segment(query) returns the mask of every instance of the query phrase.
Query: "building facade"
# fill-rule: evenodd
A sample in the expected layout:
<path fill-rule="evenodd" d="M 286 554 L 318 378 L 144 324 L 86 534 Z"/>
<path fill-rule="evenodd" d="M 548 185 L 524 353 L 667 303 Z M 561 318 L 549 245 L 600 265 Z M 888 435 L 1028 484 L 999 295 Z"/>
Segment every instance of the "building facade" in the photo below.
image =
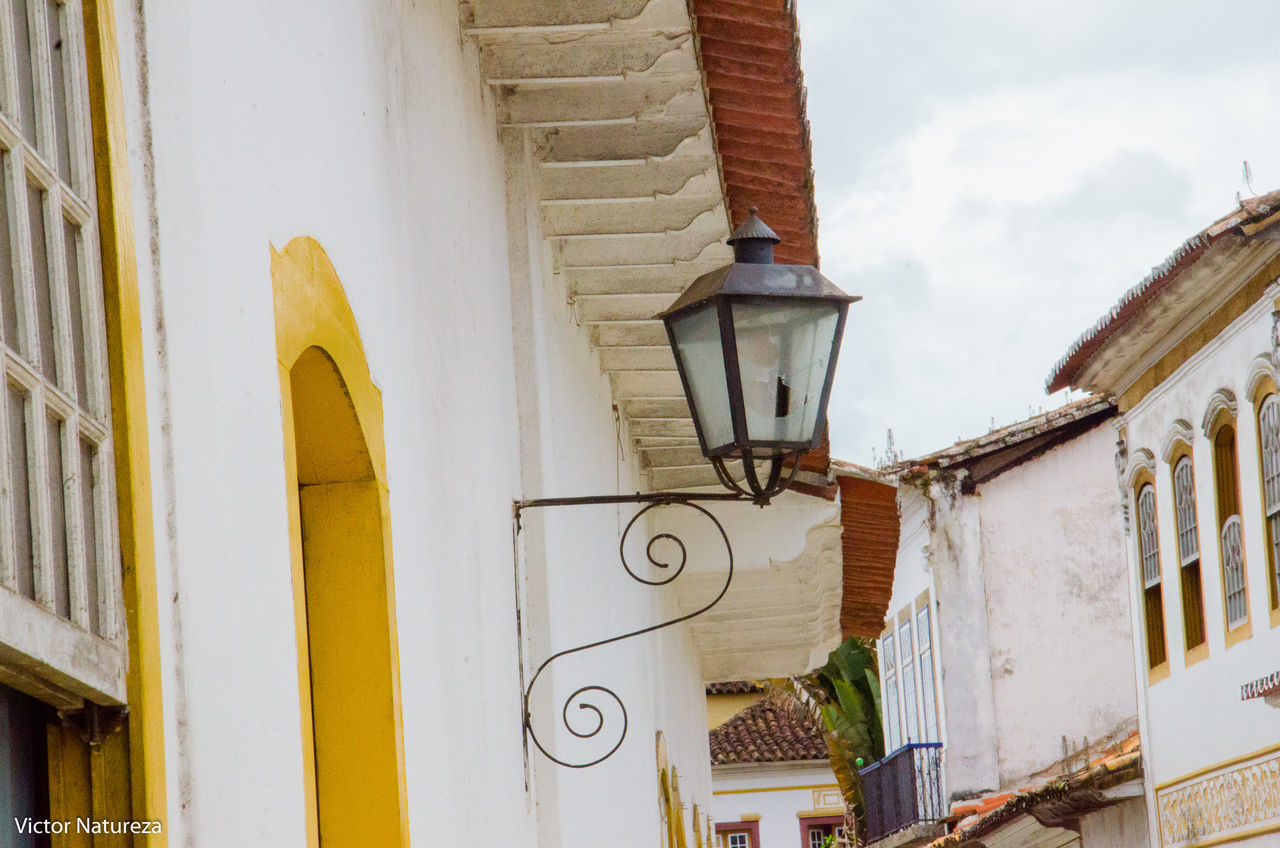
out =
<path fill-rule="evenodd" d="M 897 477 L 902 526 L 889 613 L 879 640 L 887 758 L 862 772 L 874 845 L 921 845 L 941 838 L 941 845 L 1116 845 L 1110 834 L 1144 832 L 1140 771 L 1128 756 L 1129 767 L 1090 776 L 1089 764 L 1131 754 L 1136 745 L 1137 707 L 1132 670 L 1122 535 L 1115 520 L 1120 504 L 1112 473 L 1098 463 L 1111 456 L 1113 404 L 1090 398 L 887 469 Z M 1034 794 L 1052 785 L 1052 797 Z"/>
<path fill-rule="evenodd" d="M 1280 836 L 1280 699 L 1276 699 L 1280 651 L 1280 598 L 1277 594 L 1276 512 L 1280 510 L 1280 432 L 1277 428 L 1277 341 L 1280 193 L 1249 199 L 1185 243 L 1077 342 L 1051 372 L 1049 390 L 1070 384 L 1118 398 L 1116 471 L 1126 506 L 1126 546 L 1148 810 L 1152 826 L 1151 845 L 1169 848 L 1224 844 L 1273 845 Z"/>
<path fill-rule="evenodd" d="M 729 564 L 713 525 L 649 512 L 624 548 L 636 564 L 656 532 L 681 533 L 692 562 L 685 581 L 657 590 L 630 582 L 615 554 L 632 513 L 613 506 L 524 510 L 513 528 L 513 503 L 527 498 L 713 486 L 657 315 L 699 274 L 731 260 L 723 239 L 754 202 L 784 239 L 778 261 L 815 262 L 815 222 L 794 13 L 775 4 L 615 0 L 574 3 L 181 3 L 15 0 L 0 5 L 0 311 L 6 403 L 0 434 L 6 469 L 0 500 L 0 759 L 14 778 L 0 788 L 0 846 L 45 845 L 53 835 L 9 822 L 100 822 L 119 843 L 142 845 L 403 845 L 503 840 L 520 845 L 587 845 L 612 832 L 649 846 L 706 836 L 710 789 L 703 681 L 796 672 L 839 642 L 842 581 L 838 492 L 821 456 L 805 462 L 802 487 L 763 513 L 744 503 L 713 507 L 734 547 L 734 583 L 714 615 L 542 665 L 564 649 L 678 618 L 714 598 Z M 743 140 L 741 90 L 766 88 L 776 96 L 763 138 L 780 159 L 763 165 Z M 574 764 L 609 751 L 618 753 L 596 769 L 564 769 L 538 748 Z M 735 50 L 769 55 L 744 81 Z M 779 599 L 782 609 L 757 612 L 752 593 Z"/>

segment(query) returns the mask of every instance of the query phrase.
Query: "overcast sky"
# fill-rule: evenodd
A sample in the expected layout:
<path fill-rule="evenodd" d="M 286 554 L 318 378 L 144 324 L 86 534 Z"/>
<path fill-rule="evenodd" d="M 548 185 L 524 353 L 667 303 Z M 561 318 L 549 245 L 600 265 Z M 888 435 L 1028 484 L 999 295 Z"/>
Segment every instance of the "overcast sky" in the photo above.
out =
<path fill-rule="evenodd" d="M 1235 192 L 1262 194 L 1280 185 L 1280 3 L 1098 0 L 1048 4 L 1018 0 L 966 0 L 962 2 L 798 0 L 815 167 L 822 271 L 844 288 L 866 298 L 852 307 L 830 411 L 833 455 L 869 465 L 890 427 L 905 456 L 919 455 L 1014 421 L 1065 402 L 1064 394 L 1044 395 L 1044 378 L 1072 341 L 1181 242 L 1235 206 Z M 1242 182 L 1242 160 L 1251 162 L 1253 193 Z"/>

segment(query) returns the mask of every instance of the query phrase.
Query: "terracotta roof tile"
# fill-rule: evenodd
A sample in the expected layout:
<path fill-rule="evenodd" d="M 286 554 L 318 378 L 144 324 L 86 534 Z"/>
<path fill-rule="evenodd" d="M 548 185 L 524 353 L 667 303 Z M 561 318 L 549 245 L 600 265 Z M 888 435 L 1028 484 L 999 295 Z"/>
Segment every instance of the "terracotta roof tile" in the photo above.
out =
<path fill-rule="evenodd" d="M 815 760 L 826 760 L 828 755 L 823 732 L 811 718 L 801 710 L 779 709 L 771 705 L 768 700 L 762 700 L 739 713 L 724 724 L 709 732 L 712 765 L 720 765 L 742 763 L 764 763 Z"/>
<path fill-rule="evenodd" d="M 763 692 L 765 687 L 754 681 L 730 681 L 706 684 L 705 691 L 707 695 L 744 694 Z"/>
<path fill-rule="evenodd" d="M 881 470 L 886 474 L 909 476 L 921 473 L 929 467 L 949 467 L 965 461 L 978 458 L 1113 409 L 1115 404 L 1106 399 L 1092 395 L 1004 427 L 998 428 L 978 437 L 959 441 L 949 447 L 912 459 L 904 460 Z"/>
<path fill-rule="evenodd" d="M 818 265 L 817 218 L 813 193 L 812 157 L 800 60 L 798 25 L 792 0 L 691 0 L 731 220 L 734 224 L 744 219 L 750 206 L 759 206 L 762 218 L 785 240 L 774 250 L 778 263 Z"/>
<path fill-rule="evenodd" d="M 1075 773 L 1050 779 L 1037 785 L 998 793 L 953 805 L 951 814 L 960 819 L 954 831 L 930 843 L 927 848 L 959 848 L 1024 815 L 1032 815 L 1033 807 L 1049 802 L 1079 798 L 1080 810 L 1098 809 L 1095 790 L 1102 790 L 1142 776 L 1142 769 L 1139 733 L 1135 730 L 1125 738 L 1107 747 L 1103 754 Z"/>
<path fill-rule="evenodd" d="M 841 497 L 843 588 L 841 611 L 841 628 L 843 637 L 856 636 L 873 638 L 879 635 L 883 627 L 891 595 L 898 547 L 900 523 L 897 504 L 897 487 L 870 470 L 837 462 L 835 466 Z"/>

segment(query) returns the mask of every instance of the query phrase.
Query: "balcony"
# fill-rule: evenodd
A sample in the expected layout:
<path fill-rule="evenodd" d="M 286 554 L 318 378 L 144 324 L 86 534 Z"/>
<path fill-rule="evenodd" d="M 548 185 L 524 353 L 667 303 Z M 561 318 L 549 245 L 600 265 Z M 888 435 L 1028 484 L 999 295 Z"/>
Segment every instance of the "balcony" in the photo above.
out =
<path fill-rule="evenodd" d="M 884 841 L 882 848 L 905 848 L 926 843 L 942 835 L 946 829 L 940 820 L 949 813 L 943 799 L 941 773 L 942 743 L 910 743 L 899 748 L 880 761 L 860 771 L 866 811 L 868 845 Z"/>

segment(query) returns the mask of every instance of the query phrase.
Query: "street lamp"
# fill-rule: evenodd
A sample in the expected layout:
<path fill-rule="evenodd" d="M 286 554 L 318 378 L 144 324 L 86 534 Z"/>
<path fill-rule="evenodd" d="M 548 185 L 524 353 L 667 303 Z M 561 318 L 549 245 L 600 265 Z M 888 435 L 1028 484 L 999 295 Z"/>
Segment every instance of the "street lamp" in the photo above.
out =
<path fill-rule="evenodd" d="M 727 241 L 734 247 L 735 262 L 698 277 L 661 317 L 665 325 L 702 450 L 726 487 L 762 505 L 788 487 L 798 468 L 801 454 L 820 446 L 837 356 L 849 304 L 862 298 L 846 294 L 813 266 L 773 264 L 773 247 L 782 240 L 758 216 L 754 206 L 746 219 Z M 741 459 L 747 490 L 738 485 L 724 464 Z M 757 460 L 770 463 L 763 479 L 756 469 Z M 782 468 L 788 459 L 792 462 L 789 478 L 782 479 Z"/>
<path fill-rule="evenodd" d="M 665 492 L 527 499 L 514 502 L 515 535 L 520 536 L 522 512 L 533 509 L 611 504 L 643 504 L 622 531 L 618 549 L 624 570 L 632 579 L 649 586 L 668 586 L 684 572 L 688 554 L 684 543 L 670 532 L 653 535 L 645 551 L 653 576 L 642 576 L 627 560 L 627 538 L 642 516 L 655 508 L 680 505 L 693 510 L 711 524 L 729 559 L 720 592 L 700 607 L 638 629 L 555 652 L 538 664 L 524 689 L 522 717 L 526 738 L 551 761 L 572 768 L 586 768 L 604 761 L 620 748 L 628 729 L 627 711 L 619 695 L 603 685 L 584 685 L 568 696 L 560 710 L 561 723 L 570 735 L 583 740 L 604 740 L 600 752 L 580 759 L 562 758 L 543 744 L 533 726 L 531 695 L 544 670 L 558 659 L 679 624 L 707 612 L 723 598 L 732 582 L 734 562 L 729 536 L 715 515 L 697 502 L 750 501 L 763 506 L 792 483 L 804 452 L 819 448 L 839 345 L 849 304 L 862 298 L 846 294 L 811 266 L 773 264 L 773 248 L 781 239 L 758 218 L 754 206 L 743 224 L 730 236 L 736 262 L 701 276 L 662 315 L 701 446 L 728 492 Z M 732 479 L 725 462 L 742 461 L 746 488 Z M 605 733 L 605 707 L 617 708 L 621 724 Z M 664 539 L 678 556 L 670 561 L 662 559 L 654 544 Z M 521 585 L 518 543 L 515 548 L 516 585 Z M 755 463 L 768 462 L 768 471 L 761 476 Z M 791 474 L 783 480 L 782 468 L 790 460 Z"/>

